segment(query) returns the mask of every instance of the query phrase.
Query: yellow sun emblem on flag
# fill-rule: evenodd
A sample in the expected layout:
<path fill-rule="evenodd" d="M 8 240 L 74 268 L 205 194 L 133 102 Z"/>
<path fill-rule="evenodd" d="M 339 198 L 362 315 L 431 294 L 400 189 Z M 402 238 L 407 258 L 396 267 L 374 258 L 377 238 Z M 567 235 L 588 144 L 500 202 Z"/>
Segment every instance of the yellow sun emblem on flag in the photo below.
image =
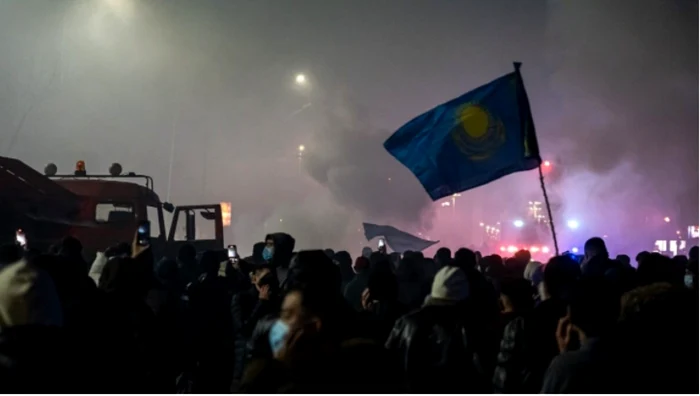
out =
<path fill-rule="evenodd" d="M 502 146 L 505 141 L 505 134 L 504 127 L 501 121 L 494 118 L 487 109 L 475 103 L 469 103 L 457 108 L 455 116 L 455 125 L 451 133 L 452 139 L 460 150 L 470 159 L 476 161 L 484 160 L 490 157 L 496 150 Z"/>

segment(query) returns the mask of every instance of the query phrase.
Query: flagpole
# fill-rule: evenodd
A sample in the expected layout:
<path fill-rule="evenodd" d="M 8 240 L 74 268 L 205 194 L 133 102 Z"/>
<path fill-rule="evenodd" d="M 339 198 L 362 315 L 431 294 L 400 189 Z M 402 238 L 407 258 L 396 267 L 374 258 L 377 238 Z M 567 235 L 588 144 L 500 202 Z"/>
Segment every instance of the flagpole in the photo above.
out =
<path fill-rule="evenodd" d="M 534 136 L 534 122 L 530 111 L 529 104 L 520 73 L 521 62 L 513 62 L 514 67 L 517 77 L 519 94 L 523 96 L 524 100 L 522 104 L 526 109 L 520 109 L 521 113 L 522 121 L 529 125 L 533 130 L 533 134 L 532 139 L 527 139 L 525 143 L 530 145 L 530 149 L 539 154 L 539 150 L 536 139 Z M 539 163 L 538 168 L 541 186 L 549 219 L 549 222 L 555 249 L 555 254 L 559 256 L 559 249 L 549 200 L 544 181 L 544 177 L 542 169 L 541 160 L 538 158 Z"/>
<path fill-rule="evenodd" d="M 550 228 L 554 244 L 555 253 L 558 257 L 559 251 L 558 243 L 556 235 L 555 228 L 550 205 L 546 188 L 545 186 L 544 177 L 541 164 L 538 167 L 539 176 L 540 178 L 540 182 L 544 198 L 549 220 Z"/>

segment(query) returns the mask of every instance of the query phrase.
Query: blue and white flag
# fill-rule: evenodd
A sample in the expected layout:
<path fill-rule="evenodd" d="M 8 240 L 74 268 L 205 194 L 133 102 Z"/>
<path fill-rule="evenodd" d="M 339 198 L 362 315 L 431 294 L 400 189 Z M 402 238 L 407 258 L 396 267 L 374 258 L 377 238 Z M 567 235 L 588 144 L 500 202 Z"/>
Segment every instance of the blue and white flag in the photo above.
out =
<path fill-rule="evenodd" d="M 439 242 L 440 241 L 433 241 L 425 240 L 391 226 L 383 225 L 379 225 L 368 223 L 363 223 L 364 231 L 366 237 L 368 241 L 377 237 L 383 237 L 388 245 L 394 252 L 403 253 L 407 251 L 422 251 Z"/>

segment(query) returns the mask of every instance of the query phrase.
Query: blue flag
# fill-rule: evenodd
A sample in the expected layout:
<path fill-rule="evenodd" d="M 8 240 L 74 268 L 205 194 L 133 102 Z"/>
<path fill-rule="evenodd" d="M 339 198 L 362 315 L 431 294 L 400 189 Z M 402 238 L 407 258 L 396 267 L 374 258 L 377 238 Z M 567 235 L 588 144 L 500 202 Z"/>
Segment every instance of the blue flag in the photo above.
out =
<path fill-rule="evenodd" d="M 541 163 L 534 125 L 525 89 L 519 70 L 520 63 L 515 63 L 515 71 L 436 107 L 408 122 L 393 134 L 384 144 L 385 149 L 414 174 L 434 201 L 447 196 L 483 185 L 512 173 L 534 169 Z"/>
<path fill-rule="evenodd" d="M 363 223 L 365 235 L 368 241 L 376 237 L 384 237 L 388 245 L 393 251 L 401 253 L 408 251 L 421 251 L 439 242 L 440 241 L 433 241 L 425 240 L 391 226 L 371 224 L 372 223 Z"/>

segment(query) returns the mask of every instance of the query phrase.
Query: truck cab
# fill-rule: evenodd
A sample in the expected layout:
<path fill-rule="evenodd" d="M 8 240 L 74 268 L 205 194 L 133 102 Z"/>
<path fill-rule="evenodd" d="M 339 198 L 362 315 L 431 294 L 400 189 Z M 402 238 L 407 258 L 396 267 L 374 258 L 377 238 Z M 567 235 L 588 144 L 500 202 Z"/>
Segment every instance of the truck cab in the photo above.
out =
<path fill-rule="evenodd" d="M 0 157 L 0 180 L 4 177 L 11 188 L 0 194 L 0 206 L 14 218 L 11 228 L 25 230 L 30 247 L 42 249 L 68 235 L 74 236 L 82 242 L 86 259 L 92 259 L 96 253 L 121 242 L 132 242 L 139 222 L 146 220 L 151 223 L 151 242 L 155 257 L 166 255 L 173 257 L 181 245 L 188 243 L 194 245 L 197 250 L 210 250 L 223 249 L 223 226 L 221 208 L 219 204 L 182 206 L 178 207 L 160 200 L 153 187 L 153 179 L 149 176 L 121 172 L 121 166 L 114 164 L 110 169 L 110 174 L 88 174 L 84 161 L 78 161 L 74 174 L 57 174 L 57 166 L 50 164 L 42 175 L 20 161 Z"/>

